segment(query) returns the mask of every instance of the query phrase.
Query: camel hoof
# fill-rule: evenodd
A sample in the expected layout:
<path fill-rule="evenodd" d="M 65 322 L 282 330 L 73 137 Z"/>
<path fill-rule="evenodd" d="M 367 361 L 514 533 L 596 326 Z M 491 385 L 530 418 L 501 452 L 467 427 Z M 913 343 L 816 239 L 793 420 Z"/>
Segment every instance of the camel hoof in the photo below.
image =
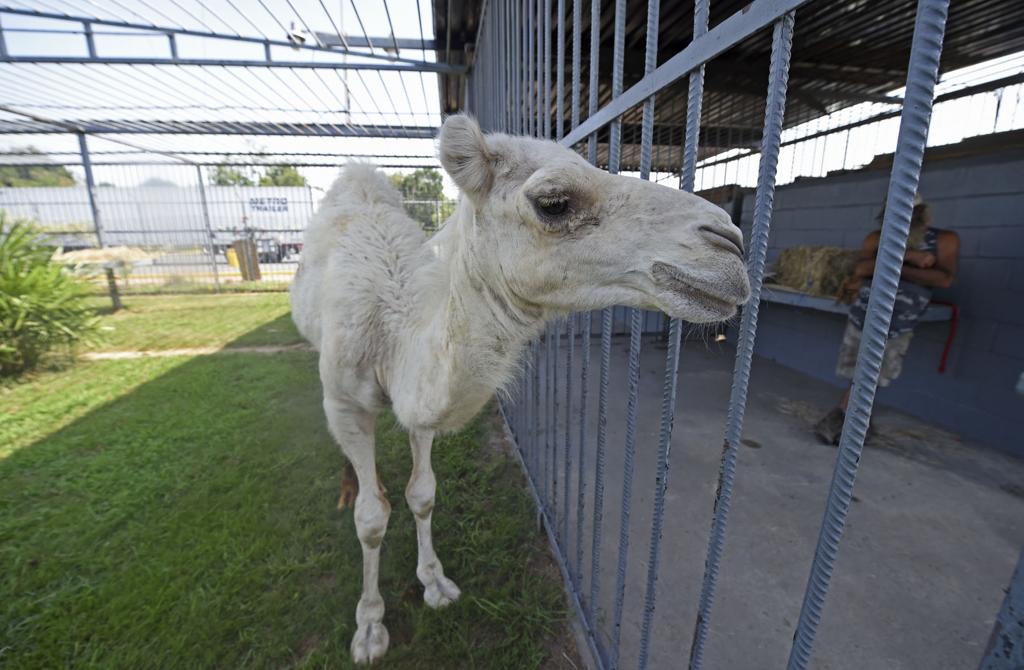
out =
<path fill-rule="evenodd" d="M 434 582 L 425 588 L 424 595 L 425 604 L 433 609 L 437 609 L 445 607 L 456 601 L 461 595 L 460 590 L 453 581 L 442 575 L 436 578 Z"/>
<path fill-rule="evenodd" d="M 386 653 L 389 642 L 389 635 L 383 623 L 368 623 L 358 627 L 351 644 L 351 652 L 353 660 L 356 664 L 371 664 L 379 660 Z"/>

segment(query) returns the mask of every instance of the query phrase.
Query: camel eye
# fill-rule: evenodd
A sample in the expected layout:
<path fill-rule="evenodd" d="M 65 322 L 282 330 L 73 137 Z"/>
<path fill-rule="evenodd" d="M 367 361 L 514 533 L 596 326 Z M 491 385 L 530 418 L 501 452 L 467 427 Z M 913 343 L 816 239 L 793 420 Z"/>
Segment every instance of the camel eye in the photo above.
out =
<path fill-rule="evenodd" d="M 552 200 L 538 200 L 537 204 L 540 210 L 546 215 L 552 217 L 556 217 L 561 216 L 567 213 L 569 209 L 569 201 L 566 197 Z"/>

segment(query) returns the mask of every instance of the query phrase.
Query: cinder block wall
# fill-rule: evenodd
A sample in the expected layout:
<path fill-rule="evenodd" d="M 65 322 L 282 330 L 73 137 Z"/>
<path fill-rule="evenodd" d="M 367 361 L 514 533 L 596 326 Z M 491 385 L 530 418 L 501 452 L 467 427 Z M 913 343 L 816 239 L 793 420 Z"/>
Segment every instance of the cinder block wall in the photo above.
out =
<path fill-rule="evenodd" d="M 1024 457 L 1024 398 L 1015 394 L 1015 383 L 1024 366 L 1024 151 L 1015 150 L 997 154 L 924 163 L 920 191 L 933 210 L 933 225 L 958 231 L 962 242 L 957 283 L 950 289 L 935 292 L 935 298 L 957 302 L 961 311 L 960 324 L 944 375 L 937 371 L 949 323 L 920 324 L 900 379 L 887 389 L 880 389 L 877 401 L 972 439 Z M 772 262 L 782 248 L 800 244 L 827 244 L 858 248 L 866 234 L 875 229 L 889 174 L 887 170 L 869 170 L 806 181 L 777 188 L 768 259 Z M 833 373 L 844 317 L 769 303 L 762 303 L 755 353 L 839 386 L 844 382 Z M 753 206 L 752 193 L 745 200 L 743 228 L 748 235 Z"/>

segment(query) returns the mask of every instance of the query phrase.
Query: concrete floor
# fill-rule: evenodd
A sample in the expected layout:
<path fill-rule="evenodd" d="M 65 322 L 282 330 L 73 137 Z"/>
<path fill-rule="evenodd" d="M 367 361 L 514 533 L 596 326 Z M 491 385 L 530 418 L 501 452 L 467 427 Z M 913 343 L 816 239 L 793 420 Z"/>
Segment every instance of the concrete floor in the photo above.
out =
<path fill-rule="evenodd" d="M 831 670 L 976 668 L 1024 540 L 1024 462 L 957 439 L 905 415 L 879 408 L 874 418 L 881 435 L 863 454 L 851 511 L 812 659 L 812 667 Z M 838 389 L 763 359 L 755 359 L 729 527 L 705 659 L 707 669 L 756 669 L 785 667 L 837 451 L 816 441 L 809 428 L 837 399 Z M 650 662 L 651 669 L 685 667 L 692 637 L 720 456 L 734 354 L 732 347 L 690 341 L 683 351 Z M 644 343 L 636 461 L 620 659 L 624 668 L 636 665 L 646 577 L 665 349 L 653 339 Z M 597 619 L 605 650 L 610 647 L 625 438 L 627 338 L 615 338 L 608 419 L 608 452 Z M 570 477 L 569 547 L 574 570 L 577 527 L 584 547 L 583 592 L 589 593 L 593 503 L 593 465 L 597 420 L 599 341 L 593 340 L 583 521 L 576 524 L 575 477 Z M 571 456 L 575 470 L 578 428 L 574 426 Z M 559 515 L 564 488 L 559 465 Z M 564 357 L 560 363 L 559 384 L 564 385 Z"/>

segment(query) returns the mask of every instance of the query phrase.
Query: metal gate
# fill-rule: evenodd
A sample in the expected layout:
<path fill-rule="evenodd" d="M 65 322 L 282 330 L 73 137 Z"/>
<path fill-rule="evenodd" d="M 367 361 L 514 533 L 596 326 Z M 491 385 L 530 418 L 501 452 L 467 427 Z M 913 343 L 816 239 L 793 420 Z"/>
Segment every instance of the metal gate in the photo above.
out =
<path fill-rule="evenodd" d="M 553 139 L 618 173 L 628 146 L 641 178 L 651 180 L 655 105 L 658 94 L 688 76 L 679 188 L 694 191 L 705 65 L 735 45 L 770 29 L 771 51 L 754 211 L 747 258 L 752 296 L 742 311 L 729 406 L 698 610 L 690 647 L 689 668 L 701 668 L 724 547 L 755 339 L 797 11 L 807 0 L 758 0 L 709 29 L 709 0 L 696 0 L 691 43 L 657 67 L 659 0 L 648 0 L 644 77 L 623 91 L 626 30 L 626 0 L 615 0 L 611 98 L 602 108 L 597 103 L 601 0 L 591 0 L 587 116 L 581 123 L 583 4 L 572 0 L 568 17 L 565 0 L 490 0 L 484 4 L 473 69 L 467 81 L 466 104 L 485 129 Z M 646 329 L 642 310 L 629 310 L 628 386 L 614 578 L 603 583 L 601 564 L 607 545 L 602 530 L 603 515 L 613 512 L 606 497 L 613 309 L 594 314 L 578 314 L 552 326 L 528 348 L 529 370 L 502 405 L 573 607 L 584 630 L 593 661 L 599 667 L 617 668 L 628 663 L 620 657 L 635 464 L 640 354 Z M 929 125 L 949 0 L 918 0 L 902 111 L 869 307 L 832 482 L 788 662 L 790 670 L 807 668 L 845 523 L 874 398 L 901 268 Z M 648 666 L 652 618 L 655 606 L 683 323 L 673 319 L 668 326 L 653 508 L 650 513 L 647 570 L 636 667 Z M 600 592 L 613 588 L 609 637 L 598 635 Z M 590 335 L 595 320 L 600 323 L 600 348 L 597 361 L 591 361 Z M 564 100 L 567 35 L 571 44 L 570 101 Z M 587 390 L 595 374 L 599 377 L 596 417 Z M 585 463 L 589 441 L 596 441 L 595 463 Z M 564 128 L 565 105 L 569 105 L 571 122 Z M 640 137 L 624 138 L 629 128 Z"/>

